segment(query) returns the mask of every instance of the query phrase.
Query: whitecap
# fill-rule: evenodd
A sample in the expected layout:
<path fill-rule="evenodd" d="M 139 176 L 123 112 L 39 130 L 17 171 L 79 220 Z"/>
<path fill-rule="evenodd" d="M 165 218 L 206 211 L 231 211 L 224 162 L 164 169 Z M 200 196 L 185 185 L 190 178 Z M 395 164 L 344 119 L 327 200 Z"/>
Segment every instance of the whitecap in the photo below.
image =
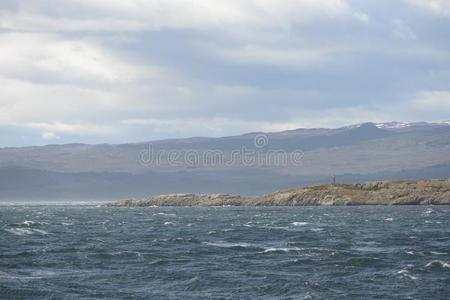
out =
<path fill-rule="evenodd" d="M 304 226 L 309 224 L 306 222 L 294 222 L 290 224 L 293 224 L 291 225 L 298 226 Z"/>
<path fill-rule="evenodd" d="M 322 228 L 312 228 L 311 231 L 318 232 L 325 230 Z"/>
<path fill-rule="evenodd" d="M 49 234 L 47 231 L 39 229 L 33 229 L 33 231 L 41 234 L 45 235 Z"/>
<path fill-rule="evenodd" d="M 435 267 L 442 268 L 450 268 L 450 263 L 439 260 L 433 260 L 425 265 L 425 267 L 430 268 L 437 268 Z"/>
<path fill-rule="evenodd" d="M 25 226 L 30 226 L 36 224 L 37 224 L 37 223 L 33 221 L 26 220 L 21 224 L 27 225 Z"/>
<path fill-rule="evenodd" d="M 412 275 L 411 275 L 409 271 L 405 269 L 403 269 L 397 272 L 397 274 L 399 274 L 405 277 L 410 279 L 415 280 L 418 278 L 416 277 Z"/>
<path fill-rule="evenodd" d="M 266 228 L 270 230 L 274 229 L 277 230 L 281 230 L 292 231 L 289 227 L 277 226 L 266 226 L 268 225 L 264 226 L 261 228 Z"/>
<path fill-rule="evenodd" d="M 33 234 L 33 231 L 29 229 L 23 228 L 9 228 L 11 229 L 6 229 L 4 230 L 15 235 L 23 236 L 24 235 L 29 235 Z"/>
<path fill-rule="evenodd" d="M 437 255 L 445 255 L 449 253 L 444 252 L 430 251 L 430 254 Z"/>
<path fill-rule="evenodd" d="M 164 225 L 175 225 L 175 223 L 173 222 L 165 222 Z"/>
<path fill-rule="evenodd" d="M 22 236 L 27 235 L 31 235 L 35 233 L 38 233 L 43 235 L 50 234 L 46 231 L 38 229 L 20 228 L 9 228 L 4 230 L 15 235 Z"/>
<path fill-rule="evenodd" d="M 296 247 L 290 248 L 284 248 L 280 247 L 280 248 L 275 247 L 271 247 L 264 250 L 263 253 L 276 252 L 284 252 L 297 251 L 301 251 L 301 249 Z"/>
<path fill-rule="evenodd" d="M 361 247 L 352 247 L 351 249 L 356 251 L 363 252 L 367 252 L 378 253 L 382 251 L 382 248 L 378 247 L 368 246 L 363 246 Z"/>
<path fill-rule="evenodd" d="M 115 256 L 134 255 L 137 255 L 135 256 L 140 257 L 143 255 L 140 252 L 136 251 L 116 251 L 118 252 L 113 252 L 109 253 L 110 255 Z"/>
<path fill-rule="evenodd" d="M 385 218 L 385 221 L 393 221 L 393 218 Z"/>
<path fill-rule="evenodd" d="M 247 248 L 256 247 L 261 248 L 261 246 L 253 244 L 242 242 L 243 243 L 238 243 L 224 242 L 220 241 L 218 242 L 204 242 L 205 245 L 213 246 L 217 247 L 226 248 L 232 248 L 236 247 Z"/>
<path fill-rule="evenodd" d="M 42 225 L 45 225 L 49 223 L 44 222 L 40 222 L 28 220 L 26 220 L 20 223 L 13 223 L 8 226 L 15 227 L 19 227 L 23 226 L 30 227 L 34 227 Z"/>
<path fill-rule="evenodd" d="M 156 215 L 165 216 L 172 217 L 176 217 L 176 214 L 170 213 L 164 213 L 160 212 L 160 213 L 153 214 Z"/>
<path fill-rule="evenodd" d="M 425 215 L 429 215 L 433 213 L 435 211 L 433 209 L 429 208 L 423 213 Z"/>

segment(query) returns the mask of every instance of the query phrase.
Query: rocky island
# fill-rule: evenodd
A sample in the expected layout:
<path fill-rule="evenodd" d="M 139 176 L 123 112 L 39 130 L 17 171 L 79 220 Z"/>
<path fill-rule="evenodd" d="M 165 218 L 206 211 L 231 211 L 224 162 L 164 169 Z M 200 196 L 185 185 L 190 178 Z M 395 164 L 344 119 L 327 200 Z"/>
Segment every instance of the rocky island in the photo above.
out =
<path fill-rule="evenodd" d="M 260 196 L 248 197 L 226 194 L 173 194 L 153 196 L 141 199 L 130 199 L 117 201 L 107 204 L 107 206 L 288 206 L 343 205 L 450 205 L 450 179 L 442 180 L 400 181 L 382 181 L 351 184 L 337 184 L 315 185 L 300 188 L 276 192 Z"/>

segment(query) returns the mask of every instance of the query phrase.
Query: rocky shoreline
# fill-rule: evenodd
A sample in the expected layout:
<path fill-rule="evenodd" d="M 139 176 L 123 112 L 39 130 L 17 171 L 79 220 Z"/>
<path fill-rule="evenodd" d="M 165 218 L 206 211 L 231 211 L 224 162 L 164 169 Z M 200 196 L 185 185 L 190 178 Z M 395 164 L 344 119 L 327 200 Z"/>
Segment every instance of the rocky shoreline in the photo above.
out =
<path fill-rule="evenodd" d="M 399 181 L 383 181 L 360 183 L 356 184 L 314 185 L 301 188 L 282 191 L 255 197 L 246 197 L 238 195 L 222 194 L 173 194 L 154 196 L 141 199 L 130 199 L 113 202 L 106 205 L 115 207 L 128 206 L 306 206 L 329 205 L 450 205 L 450 179 L 444 180 Z"/>

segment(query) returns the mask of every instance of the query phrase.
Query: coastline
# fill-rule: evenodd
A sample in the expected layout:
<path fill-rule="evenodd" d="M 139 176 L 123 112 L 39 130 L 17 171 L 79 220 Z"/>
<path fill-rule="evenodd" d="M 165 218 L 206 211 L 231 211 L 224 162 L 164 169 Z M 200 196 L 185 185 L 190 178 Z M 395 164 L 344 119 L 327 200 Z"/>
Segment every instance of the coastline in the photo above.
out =
<path fill-rule="evenodd" d="M 140 199 L 128 199 L 111 202 L 104 205 L 109 207 L 146 206 L 315 206 L 326 205 L 330 206 L 361 205 L 450 205 L 450 179 L 440 180 L 400 181 L 381 181 L 350 184 L 337 184 L 313 185 L 295 189 L 286 190 L 258 196 L 250 197 L 226 194 L 194 194 L 190 193 L 180 194 L 171 194 L 152 196 Z"/>

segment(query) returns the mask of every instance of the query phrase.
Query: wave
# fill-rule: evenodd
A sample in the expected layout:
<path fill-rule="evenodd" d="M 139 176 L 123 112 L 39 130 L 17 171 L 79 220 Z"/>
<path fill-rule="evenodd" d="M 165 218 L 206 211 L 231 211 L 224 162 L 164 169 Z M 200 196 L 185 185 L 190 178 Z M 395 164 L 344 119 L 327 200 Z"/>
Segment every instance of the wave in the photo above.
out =
<path fill-rule="evenodd" d="M 243 242 L 239 243 L 223 242 L 219 241 L 221 242 L 204 242 L 204 244 L 211 246 L 219 247 L 224 248 L 237 248 L 254 249 L 258 249 L 263 251 L 257 253 L 263 253 L 282 252 L 284 253 L 293 251 L 297 252 L 302 251 L 302 249 L 297 247 L 268 247 L 263 245 L 257 244 L 247 243 Z"/>
<path fill-rule="evenodd" d="M 324 231 L 324 229 L 322 228 L 313 228 L 309 230 L 312 230 L 310 231 L 317 232 Z"/>
<path fill-rule="evenodd" d="M 138 251 L 119 251 L 115 252 L 107 253 L 110 254 L 112 256 L 135 256 L 140 257 L 143 255 Z"/>
<path fill-rule="evenodd" d="M 44 230 L 38 229 L 24 228 L 16 227 L 14 228 L 9 228 L 3 229 L 6 231 L 12 234 L 20 236 L 30 235 L 38 233 L 38 234 L 45 235 L 49 234 L 48 232 Z"/>
<path fill-rule="evenodd" d="M 425 265 L 426 268 L 446 268 L 450 269 L 450 263 L 439 260 L 433 260 Z"/>
<path fill-rule="evenodd" d="M 88 254 L 88 257 L 91 257 L 101 259 L 105 258 L 110 259 L 114 258 L 115 257 L 128 258 L 132 258 L 141 257 L 143 253 L 142 253 L 138 251 L 100 251 L 90 254 Z"/>
<path fill-rule="evenodd" d="M 9 228 L 4 230 L 15 235 L 23 236 L 24 235 L 29 235 L 33 234 L 33 231 L 29 229 L 23 228 Z"/>
<path fill-rule="evenodd" d="M 10 227 L 24 227 L 22 226 L 29 227 L 38 227 L 44 225 L 48 225 L 48 223 L 44 222 L 40 222 L 28 220 L 26 220 L 20 223 L 12 223 L 7 225 Z"/>
<path fill-rule="evenodd" d="M 304 226 L 310 224 L 307 222 L 295 222 L 291 223 L 293 226 Z"/>
<path fill-rule="evenodd" d="M 164 213 L 160 212 L 160 213 L 153 214 L 155 215 L 166 216 L 171 217 L 175 217 L 178 215 L 171 213 Z"/>
<path fill-rule="evenodd" d="M 415 280 L 417 279 L 417 277 L 412 275 L 411 274 L 407 269 L 403 269 L 399 271 L 398 270 L 397 274 L 402 275 L 402 276 L 410 279 Z"/>
<path fill-rule="evenodd" d="M 431 251 L 430 250 L 430 254 L 437 255 L 446 255 L 449 253 L 445 252 Z"/>
<path fill-rule="evenodd" d="M 21 224 L 27 225 L 25 226 L 30 226 L 36 224 L 36 222 L 32 221 L 26 220 Z"/>
<path fill-rule="evenodd" d="M 45 235 L 50 234 L 50 233 L 44 230 L 38 229 L 32 229 L 32 231 L 39 233 L 43 235 Z"/>
<path fill-rule="evenodd" d="M 434 210 L 430 208 L 429 208 L 424 212 L 423 211 L 422 215 L 427 216 L 432 215 L 430 214 L 434 213 Z"/>
<path fill-rule="evenodd" d="M 203 244 L 211 246 L 219 247 L 224 248 L 259 248 L 263 249 L 264 247 L 260 245 L 256 244 L 246 243 L 245 242 L 239 243 L 223 242 L 219 241 L 220 242 L 204 242 Z"/>
<path fill-rule="evenodd" d="M 274 247 L 272 248 L 268 248 L 263 251 L 263 253 L 278 252 L 286 252 L 295 251 L 297 252 L 302 250 L 303 249 L 295 247 L 289 248 L 285 248 L 287 247 L 281 248 L 282 247 L 278 248 Z"/>

